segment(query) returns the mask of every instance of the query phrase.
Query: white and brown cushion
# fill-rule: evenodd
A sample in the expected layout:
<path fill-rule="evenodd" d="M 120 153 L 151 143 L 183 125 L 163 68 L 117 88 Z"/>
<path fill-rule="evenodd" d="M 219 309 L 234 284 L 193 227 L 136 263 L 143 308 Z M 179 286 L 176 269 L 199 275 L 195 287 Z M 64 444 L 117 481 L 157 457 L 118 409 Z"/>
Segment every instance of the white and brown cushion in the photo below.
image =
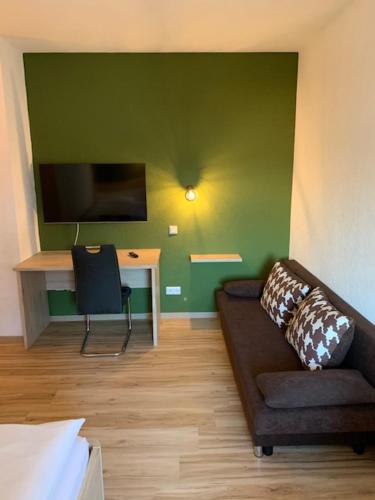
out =
<path fill-rule="evenodd" d="M 289 326 L 286 333 L 286 337 L 288 341 L 296 350 L 305 368 L 312 370 L 322 369 L 324 367 L 330 367 L 339 366 L 343 361 L 352 342 L 354 331 L 354 321 L 337 310 L 328 300 L 323 290 L 318 287 L 313 290 L 304 300 L 301 304 L 295 316 Z"/>
<path fill-rule="evenodd" d="M 289 324 L 297 309 L 298 304 L 302 301 L 310 290 L 310 286 L 301 280 L 284 267 L 279 261 L 273 267 L 265 285 L 262 296 L 260 301 L 262 306 L 271 318 L 280 328 Z"/>

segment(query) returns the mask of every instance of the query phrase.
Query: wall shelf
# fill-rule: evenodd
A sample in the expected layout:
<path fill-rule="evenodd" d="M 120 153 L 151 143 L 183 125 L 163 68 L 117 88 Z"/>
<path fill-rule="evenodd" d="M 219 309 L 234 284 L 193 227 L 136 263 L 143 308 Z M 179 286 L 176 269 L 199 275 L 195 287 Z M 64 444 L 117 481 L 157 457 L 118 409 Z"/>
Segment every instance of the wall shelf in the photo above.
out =
<path fill-rule="evenodd" d="M 220 263 L 225 262 L 229 263 L 242 262 L 242 258 L 240 254 L 191 254 L 190 257 L 191 263 Z"/>

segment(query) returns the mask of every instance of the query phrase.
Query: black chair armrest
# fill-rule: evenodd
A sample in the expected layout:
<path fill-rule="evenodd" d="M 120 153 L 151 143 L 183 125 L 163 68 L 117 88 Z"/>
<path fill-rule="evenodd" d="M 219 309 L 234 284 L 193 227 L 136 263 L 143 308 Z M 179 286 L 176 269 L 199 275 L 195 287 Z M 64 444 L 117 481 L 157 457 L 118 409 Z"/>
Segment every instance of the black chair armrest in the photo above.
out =
<path fill-rule="evenodd" d="M 320 371 L 294 371 L 267 373 L 259 374 L 256 379 L 257 385 L 264 397 L 267 405 L 272 408 L 297 408 L 323 406 L 350 405 L 375 403 L 375 389 L 365 379 L 359 371 L 348 369 L 327 369 Z"/>
<path fill-rule="evenodd" d="M 224 284 L 224 291 L 229 295 L 238 297 L 251 298 L 259 298 L 262 294 L 265 283 L 265 280 L 245 279 L 240 280 L 235 280 L 229 281 Z"/>

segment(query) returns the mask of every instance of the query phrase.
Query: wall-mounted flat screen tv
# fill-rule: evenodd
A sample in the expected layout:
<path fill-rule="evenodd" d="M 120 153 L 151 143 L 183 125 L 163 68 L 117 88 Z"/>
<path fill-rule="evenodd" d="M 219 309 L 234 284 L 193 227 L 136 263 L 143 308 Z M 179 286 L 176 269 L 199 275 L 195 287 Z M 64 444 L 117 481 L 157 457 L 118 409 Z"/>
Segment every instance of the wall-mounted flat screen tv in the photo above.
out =
<path fill-rule="evenodd" d="M 39 169 L 44 219 L 45 223 L 77 223 L 147 221 L 146 185 L 145 164 L 132 163 L 122 164 L 99 164 L 83 163 L 81 164 L 40 164 Z"/>

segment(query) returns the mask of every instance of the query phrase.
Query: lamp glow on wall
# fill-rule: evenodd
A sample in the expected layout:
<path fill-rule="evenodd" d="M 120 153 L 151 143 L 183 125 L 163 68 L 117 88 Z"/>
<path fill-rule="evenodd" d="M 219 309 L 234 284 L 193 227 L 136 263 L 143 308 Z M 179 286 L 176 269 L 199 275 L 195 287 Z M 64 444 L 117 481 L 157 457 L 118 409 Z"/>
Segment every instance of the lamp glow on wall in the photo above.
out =
<path fill-rule="evenodd" d="M 185 196 L 186 200 L 190 201 L 194 201 L 197 197 L 197 195 L 196 191 L 192 185 L 187 185 L 186 188 Z"/>

